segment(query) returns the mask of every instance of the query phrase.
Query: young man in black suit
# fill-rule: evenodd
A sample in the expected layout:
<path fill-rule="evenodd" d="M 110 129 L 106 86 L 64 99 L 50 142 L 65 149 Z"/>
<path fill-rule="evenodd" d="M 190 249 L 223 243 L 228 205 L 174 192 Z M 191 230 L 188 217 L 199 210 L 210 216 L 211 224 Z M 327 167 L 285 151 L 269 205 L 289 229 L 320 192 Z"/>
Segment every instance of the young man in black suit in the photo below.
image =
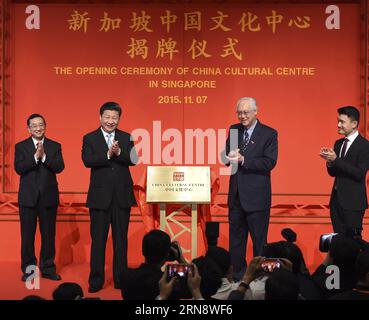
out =
<path fill-rule="evenodd" d="M 330 199 L 330 205 L 331 219 L 334 232 L 339 233 L 361 235 L 363 218 L 365 211 L 368 207 L 366 191 L 366 174 L 369 168 L 369 141 L 359 134 L 358 129 L 360 118 L 360 113 L 354 106 L 346 106 L 338 109 L 338 133 L 345 137 L 336 141 L 333 148 L 322 147 L 320 151 L 320 156 L 327 161 L 327 168 L 329 175 L 335 178 Z"/>
<path fill-rule="evenodd" d="M 230 178 L 228 198 L 229 218 L 229 249 L 234 270 L 234 278 L 240 281 L 246 269 L 246 250 L 248 233 L 250 232 L 253 243 L 253 252 L 255 257 L 261 255 L 263 246 L 267 241 L 271 202 L 271 171 L 276 165 L 278 153 L 277 131 L 261 123 L 257 118 L 258 108 L 255 99 L 248 97 L 243 97 L 237 103 L 237 109 L 236 113 L 240 123 L 230 126 L 230 133 L 226 142 L 225 157 L 225 164 L 232 164 L 233 173 Z"/>
<path fill-rule="evenodd" d="M 42 115 L 36 114 L 32 114 L 27 120 L 27 124 L 28 130 L 31 135 L 29 138 L 20 142 L 15 145 L 15 170 L 20 176 L 20 182 L 18 198 L 21 228 L 21 267 L 23 274 L 22 281 L 26 281 L 31 271 L 26 267 L 38 265 L 34 250 L 34 244 L 37 221 L 38 216 L 41 235 L 40 270 L 43 277 L 53 280 L 61 280 L 61 278 L 56 272 L 56 267 L 54 262 L 55 254 L 55 241 L 56 219 L 57 208 L 59 203 L 59 193 L 56 175 L 64 170 L 64 163 L 60 144 L 45 137 L 46 123 Z"/>
<path fill-rule="evenodd" d="M 122 111 L 120 106 L 114 102 L 106 102 L 100 109 L 100 127 L 96 130 L 83 137 L 82 158 L 84 165 L 91 170 L 90 182 L 87 199 L 87 206 L 90 210 L 91 225 L 90 229 L 92 242 L 91 247 L 89 286 L 89 293 L 97 292 L 103 288 L 105 277 L 104 271 L 106 243 L 110 224 L 112 228 L 113 247 L 114 251 L 113 264 L 113 273 L 114 287 L 120 290 L 120 280 L 123 272 L 127 267 L 127 237 L 131 206 L 136 203 L 133 192 L 133 183 L 130 172 L 128 167 L 137 164 L 138 159 L 131 136 L 125 132 L 117 129 Z"/>

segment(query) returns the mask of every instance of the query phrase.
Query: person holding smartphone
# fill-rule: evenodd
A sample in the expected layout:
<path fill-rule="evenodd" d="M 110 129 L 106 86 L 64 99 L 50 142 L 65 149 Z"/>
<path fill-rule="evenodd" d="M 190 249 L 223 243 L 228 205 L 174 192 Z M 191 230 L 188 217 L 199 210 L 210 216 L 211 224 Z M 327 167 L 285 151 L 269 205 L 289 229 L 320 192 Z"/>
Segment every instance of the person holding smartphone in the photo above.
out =
<path fill-rule="evenodd" d="M 144 262 L 137 268 L 129 268 L 123 272 L 120 283 L 121 287 L 122 298 L 126 300 L 153 300 L 159 296 L 159 282 L 163 274 L 162 267 L 168 260 L 173 258 L 180 263 L 186 263 L 182 255 L 181 250 L 175 249 L 179 247 L 178 244 L 174 245 L 171 242 L 170 236 L 162 230 L 152 230 L 143 237 L 142 244 L 142 253 L 144 257 Z"/>

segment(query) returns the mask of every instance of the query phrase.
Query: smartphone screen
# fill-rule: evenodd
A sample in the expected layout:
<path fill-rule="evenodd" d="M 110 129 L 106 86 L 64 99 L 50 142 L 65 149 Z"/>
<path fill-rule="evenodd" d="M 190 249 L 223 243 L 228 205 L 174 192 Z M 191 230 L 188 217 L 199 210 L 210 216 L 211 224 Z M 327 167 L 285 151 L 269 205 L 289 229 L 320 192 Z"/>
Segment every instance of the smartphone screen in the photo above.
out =
<path fill-rule="evenodd" d="M 169 264 L 167 265 L 168 271 L 168 278 L 170 279 L 174 277 L 182 278 L 186 278 L 191 267 L 191 265 L 187 264 Z"/>
<path fill-rule="evenodd" d="M 265 258 L 261 265 L 261 268 L 266 272 L 273 272 L 275 268 L 276 269 L 277 269 L 281 267 L 281 263 L 280 259 L 276 258 Z"/>

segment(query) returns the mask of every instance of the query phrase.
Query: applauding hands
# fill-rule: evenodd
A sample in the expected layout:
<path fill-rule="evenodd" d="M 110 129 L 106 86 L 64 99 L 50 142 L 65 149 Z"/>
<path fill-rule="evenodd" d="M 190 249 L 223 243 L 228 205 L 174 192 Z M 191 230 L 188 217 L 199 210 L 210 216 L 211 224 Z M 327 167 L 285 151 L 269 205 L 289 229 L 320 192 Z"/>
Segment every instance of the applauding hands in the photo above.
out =
<path fill-rule="evenodd" d="M 119 146 L 119 142 L 117 140 L 113 140 L 113 144 L 112 145 L 108 151 L 108 154 L 110 158 L 114 155 L 119 157 L 121 150 Z"/>
<path fill-rule="evenodd" d="M 43 144 L 40 140 L 37 144 L 37 150 L 36 148 L 35 158 L 38 160 L 42 160 L 43 156 L 44 158 L 45 153 Z"/>

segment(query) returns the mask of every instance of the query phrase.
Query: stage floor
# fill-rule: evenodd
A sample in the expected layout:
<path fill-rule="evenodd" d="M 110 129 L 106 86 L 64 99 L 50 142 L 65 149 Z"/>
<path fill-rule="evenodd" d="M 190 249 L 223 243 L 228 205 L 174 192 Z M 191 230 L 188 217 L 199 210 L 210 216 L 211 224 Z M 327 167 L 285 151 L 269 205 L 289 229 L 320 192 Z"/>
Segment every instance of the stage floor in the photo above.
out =
<path fill-rule="evenodd" d="M 88 293 L 88 286 L 89 264 L 73 264 L 57 270 L 62 277 L 62 281 L 52 281 L 44 278 L 40 278 L 40 288 L 35 290 L 29 290 L 21 279 L 22 274 L 20 268 L 20 264 L 17 262 L 0 262 L 0 300 L 20 300 L 28 295 L 37 295 L 47 299 L 48 300 L 52 299 L 52 292 L 58 285 L 64 282 L 77 282 L 83 289 L 85 297 L 99 297 L 104 300 L 122 300 L 120 290 L 114 289 L 111 271 L 106 269 L 106 279 L 104 288 L 100 292 L 93 294 Z"/>

